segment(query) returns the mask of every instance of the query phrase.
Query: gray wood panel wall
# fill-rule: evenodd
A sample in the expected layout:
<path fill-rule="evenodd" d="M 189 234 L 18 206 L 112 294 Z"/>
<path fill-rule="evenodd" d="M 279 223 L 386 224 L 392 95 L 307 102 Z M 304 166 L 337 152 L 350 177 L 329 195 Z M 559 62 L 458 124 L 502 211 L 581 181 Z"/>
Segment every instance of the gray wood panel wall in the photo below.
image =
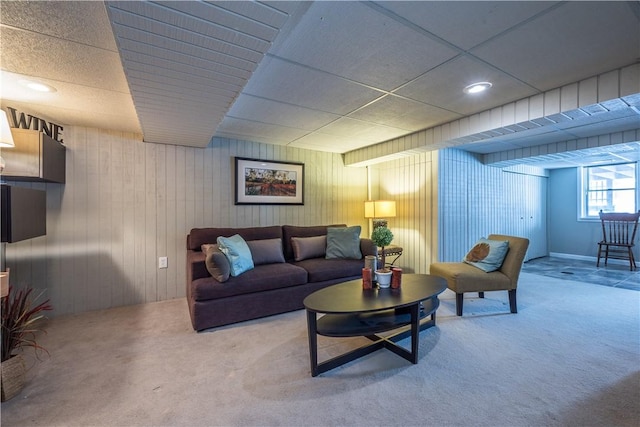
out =
<path fill-rule="evenodd" d="M 67 184 L 15 183 L 19 185 L 47 190 L 47 235 L 26 241 L 6 245 L 7 264 L 11 271 L 11 284 L 18 286 L 30 285 L 46 291 L 54 306 L 51 316 L 183 297 L 185 293 L 185 238 L 190 229 L 195 227 L 222 226 L 244 227 L 288 224 L 303 225 L 342 223 L 362 226 L 366 235 L 367 223 L 363 216 L 363 202 L 367 197 L 367 168 L 344 167 L 341 155 L 236 140 L 214 139 L 206 149 L 141 142 L 139 135 L 70 126 L 65 126 L 65 144 L 67 148 Z M 301 162 L 305 164 L 305 206 L 234 206 L 233 180 L 234 156 L 272 160 Z M 158 269 L 159 256 L 168 256 L 168 269 Z"/>
<path fill-rule="evenodd" d="M 490 234 L 504 234 L 530 238 L 530 244 L 526 259 L 548 255 L 547 240 L 547 177 L 534 168 L 524 166 L 507 170 L 482 164 L 479 155 L 456 149 L 447 149 L 439 151 L 439 164 L 438 185 L 439 233 L 438 261 L 460 261 L 477 240 Z"/>

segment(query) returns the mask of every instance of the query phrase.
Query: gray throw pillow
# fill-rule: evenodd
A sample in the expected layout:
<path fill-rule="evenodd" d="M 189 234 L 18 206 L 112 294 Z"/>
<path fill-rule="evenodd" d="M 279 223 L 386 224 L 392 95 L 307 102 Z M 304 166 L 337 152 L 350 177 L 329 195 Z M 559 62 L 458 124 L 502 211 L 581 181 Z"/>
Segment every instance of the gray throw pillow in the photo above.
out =
<path fill-rule="evenodd" d="M 463 260 L 463 262 L 474 266 L 486 272 L 491 272 L 500 269 L 508 251 L 510 242 L 506 241 L 491 240 L 482 237 L 467 254 Z"/>
<path fill-rule="evenodd" d="M 293 248 L 295 261 L 301 261 L 306 259 L 324 257 L 326 252 L 327 239 L 325 234 L 320 236 L 304 237 L 291 237 L 291 243 Z"/>
<path fill-rule="evenodd" d="M 213 278 L 222 283 L 227 281 L 230 275 L 230 265 L 226 257 L 219 249 L 217 244 L 204 244 L 200 247 L 205 254 L 205 266 Z"/>
<path fill-rule="evenodd" d="M 247 245 L 248 245 L 252 255 L 254 265 L 281 263 L 285 262 L 282 245 L 282 241 L 279 237 L 274 239 L 254 240 L 247 241 Z"/>
<path fill-rule="evenodd" d="M 327 246 L 325 258 L 330 259 L 342 258 L 343 259 L 362 259 L 362 254 L 360 248 L 360 240 L 361 226 L 352 226 L 339 228 L 329 227 L 327 230 Z"/>

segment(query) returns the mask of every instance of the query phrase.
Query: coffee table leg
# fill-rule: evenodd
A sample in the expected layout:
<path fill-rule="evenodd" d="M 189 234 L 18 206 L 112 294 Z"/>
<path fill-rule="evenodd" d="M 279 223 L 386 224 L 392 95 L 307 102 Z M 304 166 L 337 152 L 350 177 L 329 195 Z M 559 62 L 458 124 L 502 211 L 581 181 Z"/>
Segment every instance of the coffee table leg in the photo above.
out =
<path fill-rule="evenodd" d="M 316 313 L 311 311 L 307 310 L 308 337 L 309 343 L 310 361 L 310 365 L 312 377 L 318 376 L 318 372 L 317 339 L 317 317 Z"/>
<path fill-rule="evenodd" d="M 410 361 L 414 364 L 418 363 L 419 334 L 420 330 L 420 319 L 419 314 L 420 308 L 420 304 L 416 304 L 411 307 L 411 344 L 412 348 L 411 353 L 412 360 Z"/>

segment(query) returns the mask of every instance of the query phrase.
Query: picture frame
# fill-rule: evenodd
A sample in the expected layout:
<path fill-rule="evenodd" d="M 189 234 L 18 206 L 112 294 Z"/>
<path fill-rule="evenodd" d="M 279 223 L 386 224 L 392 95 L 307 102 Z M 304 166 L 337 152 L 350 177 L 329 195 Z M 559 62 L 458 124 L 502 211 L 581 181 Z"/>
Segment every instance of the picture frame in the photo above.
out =
<path fill-rule="evenodd" d="M 304 205 L 304 163 L 289 162 L 236 157 L 235 162 L 235 205 Z"/>

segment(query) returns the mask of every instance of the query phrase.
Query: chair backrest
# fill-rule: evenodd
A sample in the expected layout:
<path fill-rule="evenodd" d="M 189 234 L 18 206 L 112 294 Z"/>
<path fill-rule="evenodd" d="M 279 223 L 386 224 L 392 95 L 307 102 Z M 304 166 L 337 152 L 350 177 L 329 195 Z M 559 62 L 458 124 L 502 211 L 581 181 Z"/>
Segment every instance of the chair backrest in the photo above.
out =
<path fill-rule="evenodd" d="M 603 243 L 618 245 L 633 246 L 640 216 L 640 210 L 636 213 L 605 213 L 601 210 L 599 214 L 601 220 L 603 236 Z"/>
<path fill-rule="evenodd" d="M 509 249 L 500 270 L 504 274 L 510 279 L 513 287 L 516 287 L 519 276 L 529 244 L 529 239 L 520 237 L 492 234 L 487 237 L 492 240 L 509 241 Z"/>

